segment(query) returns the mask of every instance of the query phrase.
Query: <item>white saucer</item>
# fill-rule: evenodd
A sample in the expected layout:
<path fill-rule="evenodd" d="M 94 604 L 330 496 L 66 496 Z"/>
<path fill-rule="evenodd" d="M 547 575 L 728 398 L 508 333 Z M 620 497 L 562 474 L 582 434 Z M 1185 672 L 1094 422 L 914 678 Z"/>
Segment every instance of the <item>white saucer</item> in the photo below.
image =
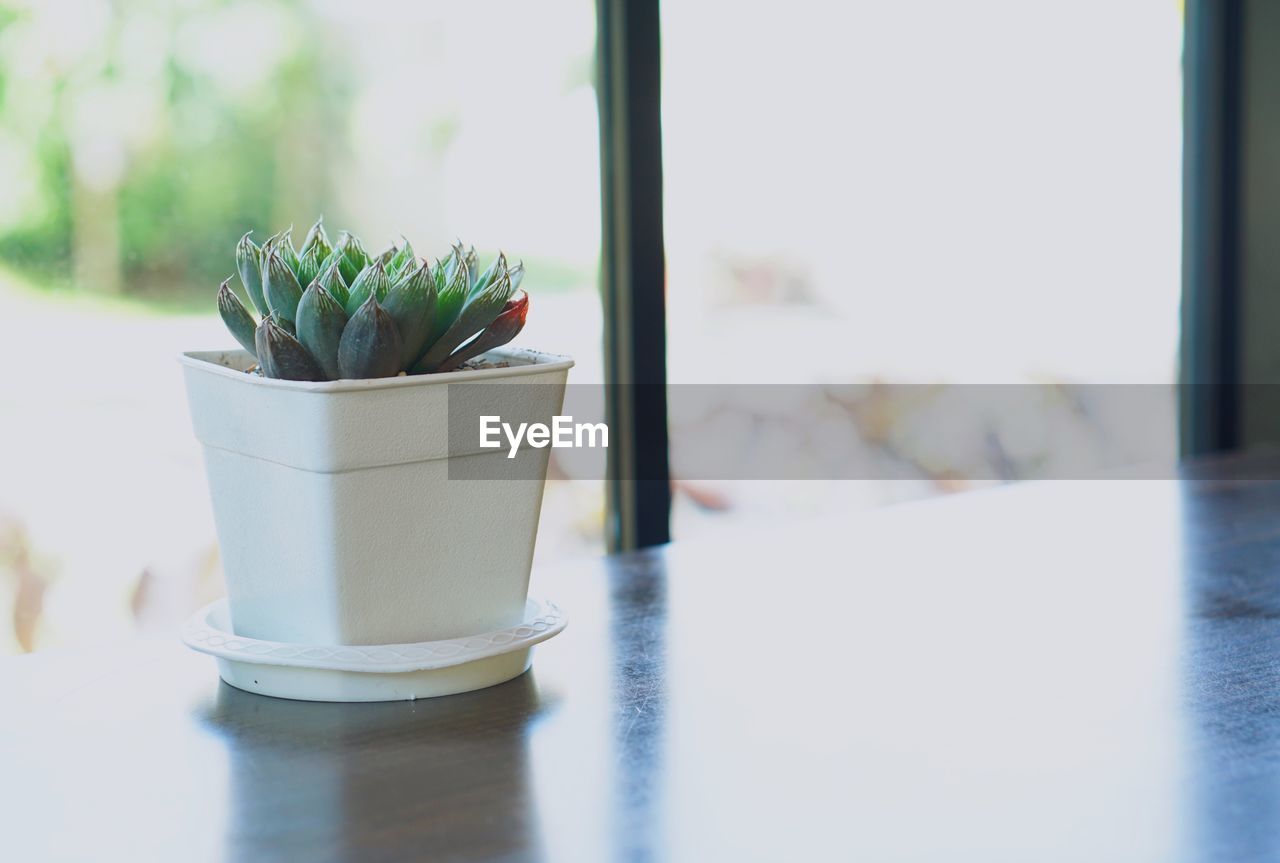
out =
<path fill-rule="evenodd" d="M 560 633 L 568 621 L 555 604 L 529 599 L 522 624 L 510 628 L 468 637 L 420 643 L 375 645 L 310 645 L 267 641 L 235 635 L 231 630 L 226 599 L 216 601 L 195 614 L 184 627 L 181 639 L 192 649 L 216 657 L 221 678 L 231 686 L 254 693 L 300 700 L 340 702 L 408 700 L 472 691 L 504 682 L 522 674 L 531 665 L 531 647 Z"/>

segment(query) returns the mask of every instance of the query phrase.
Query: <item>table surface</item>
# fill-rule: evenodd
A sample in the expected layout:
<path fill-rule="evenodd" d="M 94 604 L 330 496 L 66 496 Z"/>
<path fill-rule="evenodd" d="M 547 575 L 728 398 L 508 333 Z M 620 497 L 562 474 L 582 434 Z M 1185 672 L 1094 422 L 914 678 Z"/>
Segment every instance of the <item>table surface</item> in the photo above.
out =
<path fill-rule="evenodd" d="M 345 705 L 290 702 L 243 693 L 218 682 L 213 661 L 167 641 L 0 660 L 0 857 L 13 860 L 722 860 L 1239 861 L 1280 859 L 1280 483 L 1253 480 L 1259 460 L 1235 458 L 1198 467 L 1183 481 L 1103 481 L 1027 484 L 807 523 L 803 526 L 538 571 L 534 591 L 562 602 L 572 619 L 567 632 L 537 649 L 533 672 L 492 690 L 414 703 Z"/>

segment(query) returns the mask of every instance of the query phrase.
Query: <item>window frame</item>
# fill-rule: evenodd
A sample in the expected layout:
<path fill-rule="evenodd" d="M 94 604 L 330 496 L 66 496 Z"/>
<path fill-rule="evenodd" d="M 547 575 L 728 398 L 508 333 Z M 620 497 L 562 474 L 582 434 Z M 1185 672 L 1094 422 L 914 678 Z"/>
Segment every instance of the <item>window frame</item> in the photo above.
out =
<path fill-rule="evenodd" d="M 610 551 L 622 551 L 669 542 L 671 498 L 667 412 L 665 273 L 661 108 L 661 58 L 658 0 L 597 0 L 597 90 L 599 102 L 602 225 L 601 276 L 607 414 L 611 435 L 608 453 L 606 540 Z"/>

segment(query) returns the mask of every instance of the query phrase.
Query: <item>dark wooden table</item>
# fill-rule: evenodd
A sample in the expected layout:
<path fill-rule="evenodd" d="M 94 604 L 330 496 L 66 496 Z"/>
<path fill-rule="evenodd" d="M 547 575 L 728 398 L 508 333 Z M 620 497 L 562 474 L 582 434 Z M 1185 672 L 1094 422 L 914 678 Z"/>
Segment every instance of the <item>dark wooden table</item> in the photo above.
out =
<path fill-rule="evenodd" d="M 538 649 L 532 674 L 486 691 L 427 702 L 360 705 L 295 703 L 242 693 L 217 682 L 213 661 L 168 642 L 3 660 L 0 674 L 0 859 L 19 861 L 634 860 L 1248 861 L 1280 859 L 1280 482 L 1253 480 L 1255 462 L 1237 459 L 1198 469 L 1196 480 L 1059 482 L 1012 487 L 807 524 L 803 528 L 666 549 L 538 572 L 534 591 L 561 601 L 573 619 L 566 633 Z"/>

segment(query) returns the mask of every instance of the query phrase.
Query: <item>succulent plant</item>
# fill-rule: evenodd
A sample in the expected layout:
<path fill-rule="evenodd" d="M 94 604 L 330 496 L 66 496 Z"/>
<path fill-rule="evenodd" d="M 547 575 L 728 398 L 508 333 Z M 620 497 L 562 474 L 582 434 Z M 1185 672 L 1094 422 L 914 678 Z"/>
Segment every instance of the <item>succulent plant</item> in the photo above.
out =
<path fill-rule="evenodd" d="M 267 377 L 311 381 L 380 377 L 453 371 L 485 352 L 510 342 L 522 329 L 528 312 L 528 295 L 518 289 L 524 274 L 523 264 L 510 265 L 502 253 L 482 271 L 475 250 L 457 245 L 433 264 L 417 256 L 406 238 L 371 257 L 357 236 L 345 231 L 332 244 L 320 219 L 308 231 L 300 249 L 293 248 L 291 227 L 256 245 L 248 232 L 235 247 L 236 268 L 253 309 L 246 306 L 232 289 L 230 278 L 218 289 L 217 306 L 225 325 L 243 348 L 256 356 L 259 371 Z"/>

